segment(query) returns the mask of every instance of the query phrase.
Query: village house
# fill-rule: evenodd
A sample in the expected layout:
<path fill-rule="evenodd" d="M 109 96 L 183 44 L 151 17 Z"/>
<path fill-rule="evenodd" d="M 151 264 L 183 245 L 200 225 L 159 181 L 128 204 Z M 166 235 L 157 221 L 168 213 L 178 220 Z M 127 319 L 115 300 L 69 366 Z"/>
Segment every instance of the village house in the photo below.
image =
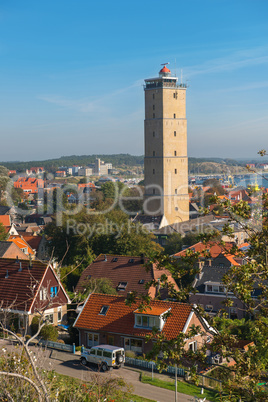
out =
<path fill-rule="evenodd" d="M 26 327 L 30 331 L 30 325 L 34 316 L 38 315 L 38 311 L 42 311 L 48 322 L 54 325 L 58 325 L 67 320 L 67 305 L 70 301 L 51 264 L 45 264 L 39 261 L 28 261 L 17 258 L 13 259 L 0 258 L 0 287 L 1 319 L 7 319 L 7 323 L 18 319 L 18 329 L 23 331 Z"/>
<path fill-rule="evenodd" d="M 139 308 L 139 303 L 134 303 L 130 306 L 126 305 L 125 301 L 125 297 L 100 294 L 91 294 L 88 298 L 82 310 L 74 323 L 74 327 L 79 330 L 79 343 L 88 348 L 100 344 L 107 344 L 122 347 L 127 351 L 130 350 L 138 354 L 148 353 L 151 349 L 153 344 L 153 339 L 148 342 L 145 341 L 146 336 L 152 334 L 152 327 L 156 328 L 165 335 L 168 341 L 178 336 L 181 332 L 187 334 L 193 324 L 200 327 L 200 332 L 190 339 L 186 339 L 185 349 L 195 351 L 202 346 L 212 340 L 213 334 L 213 330 L 207 327 L 206 323 L 196 315 L 191 305 L 176 302 L 164 301 L 151 301 L 149 306 L 142 311 Z"/>
<path fill-rule="evenodd" d="M 169 284 L 173 286 L 176 291 L 180 291 L 170 272 L 166 269 L 158 269 L 157 264 L 151 264 L 147 270 L 144 265 L 144 264 L 148 262 L 148 258 L 133 256 L 109 255 L 101 254 L 83 271 L 75 289 L 76 293 L 84 293 L 91 279 L 96 279 L 105 278 L 109 279 L 119 295 L 126 297 L 129 292 L 137 292 L 138 294 L 149 295 L 154 299 L 158 294 L 163 299 L 168 298 L 168 292 L 166 288 L 161 286 L 161 276 L 166 275 Z M 158 286 L 151 286 L 147 289 L 145 285 L 151 281 L 157 281 Z"/>

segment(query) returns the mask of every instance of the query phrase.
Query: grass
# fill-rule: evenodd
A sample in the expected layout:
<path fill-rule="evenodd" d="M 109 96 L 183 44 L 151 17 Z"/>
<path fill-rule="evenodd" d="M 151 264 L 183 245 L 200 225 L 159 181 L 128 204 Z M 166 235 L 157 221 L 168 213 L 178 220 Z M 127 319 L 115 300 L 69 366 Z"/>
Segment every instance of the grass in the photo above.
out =
<path fill-rule="evenodd" d="M 166 389 L 170 390 L 175 391 L 175 386 L 174 381 L 167 381 L 155 378 L 152 381 L 151 377 L 145 375 L 141 375 L 141 382 L 146 384 L 150 384 L 156 386 Z M 194 384 L 190 384 L 182 381 L 178 381 L 177 390 L 180 394 L 181 393 L 192 396 L 200 396 L 201 398 L 201 387 L 195 386 Z M 204 392 L 202 396 L 204 398 L 205 396 L 208 400 L 213 401 L 218 396 L 218 392 L 211 390 L 204 389 Z"/>
<path fill-rule="evenodd" d="M 134 395 L 130 395 L 129 398 L 128 402 L 132 401 L 133 402 L 157 402 L 155 401 L 150 399 L 144 398 L 140 396 Z"/>

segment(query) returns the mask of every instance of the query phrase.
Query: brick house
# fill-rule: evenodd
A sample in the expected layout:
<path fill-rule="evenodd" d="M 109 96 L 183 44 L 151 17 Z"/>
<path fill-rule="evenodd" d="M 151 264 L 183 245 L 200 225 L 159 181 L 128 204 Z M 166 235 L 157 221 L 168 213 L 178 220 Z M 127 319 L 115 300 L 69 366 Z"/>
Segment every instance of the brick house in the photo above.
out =
<path fill-rule="evenodd" d="M 45 264 L 39 261 L 20 260 L 19 258 L 13 259 L 0 258 L 0 291 L 1 313 L 1 319 L 7 318 L 7 322 L 14 318 L 18 319 L 19 329 L 29 328 L 32 320 L 38 311 L 42 310 L 50 323 L 57 325 L 66 320 L 67 310 L 67 305 L 70 301 L 51 264 Z"/>
<path fill-rule="evenodd" d="M 134 303 L 130 306 L 125 305 L 125 297 L 100 294 L 91 294 L 88 298 L 74 325 L 79 331 L 79 344 L 89 348 L 99 344 L 108 344 L 123 347 L 127 350 L 131 350 L 138 354 L 148 353 L 152 347 L 153 341 L 145 342 L 145 336 L 152 334 L 152 327 L 157 327 L 160 331 L 166 335 L 167 340 L 171 340 L 177 336 L 182 332 L 186 334 L 192 325 L 200 326 L 205 335 L 198 334 L 185 342 L 185 350 L 190 349 L 194 351 L 212 339 L 213 333 L 206 325 L 196 314 L 193 310 L 192 306 L 187 304 L 167 301 L 151 301 L 150 306 L 141 312 L 138 303 Z M 171 313 L 166 319 L 165 314 Z"/>
<path fill-rule="evenodd" d="M 148 260 L 147 258 L 134 256 L 110 255 L 101 254 L 83 271 L 76 287 L 74 291 L 82 293 L 91 278 L 97 279 L 104 278 L 110 279 L 118 294 L 126 297 L 129 292 L 136 292 L 143 295 L 148 294 L 153 298 L 155 298 L 159 291 L 162 299 L 166 298 L 168 295 L 167 289 L 161 287 L 161 276 L 166 275 L 169 283 L 174 286 L 175 291 L 180 291 L 170 272 L 166 269 L 158 269 L 156 264 L 152 264 L 147 270 L 144 265 Z M 153 280 L 158 281 L 159 283 L 159 288 L 152 286 L 148 289 L 145 288 L 146 283 Z"/>

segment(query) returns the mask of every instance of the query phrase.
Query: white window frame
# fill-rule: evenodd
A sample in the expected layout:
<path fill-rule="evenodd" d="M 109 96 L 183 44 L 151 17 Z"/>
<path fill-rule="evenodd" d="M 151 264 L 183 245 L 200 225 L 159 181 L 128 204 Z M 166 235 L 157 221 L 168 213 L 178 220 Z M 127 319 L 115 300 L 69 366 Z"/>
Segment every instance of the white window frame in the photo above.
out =
<path fill-rule="evenodd" d="M 197 342 L 196 340 L 192 342 L 191 341 L 188 345 L 190 351 L 191 350 L 194 352 L 198 351 L 197 350 Z"/>
<path fill-rule="evenodd" d="M 99 345 L 99 334 L 94 332 L 86 332 L 86 339 L 87 347 L 91 348 L 91 347 Z M 89 338 L 90 334 L 92 337 L 93 343 L 91 346 L 90 343 Z M 97 337 L 97 341 L 95 341 L 95 337 Z"/>

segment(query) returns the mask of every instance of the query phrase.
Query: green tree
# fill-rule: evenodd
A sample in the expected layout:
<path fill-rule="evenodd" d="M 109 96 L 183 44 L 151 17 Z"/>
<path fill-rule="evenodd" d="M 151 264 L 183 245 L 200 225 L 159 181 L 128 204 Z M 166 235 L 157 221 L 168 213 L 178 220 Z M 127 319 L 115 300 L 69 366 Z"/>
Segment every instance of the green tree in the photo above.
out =
<path fill-rule="evenodd" d="M 4 226 L 1 222 L 0 224 L 0 241 L 5 241 L 6 239 L 7 241 L 8 235 Z"/>

